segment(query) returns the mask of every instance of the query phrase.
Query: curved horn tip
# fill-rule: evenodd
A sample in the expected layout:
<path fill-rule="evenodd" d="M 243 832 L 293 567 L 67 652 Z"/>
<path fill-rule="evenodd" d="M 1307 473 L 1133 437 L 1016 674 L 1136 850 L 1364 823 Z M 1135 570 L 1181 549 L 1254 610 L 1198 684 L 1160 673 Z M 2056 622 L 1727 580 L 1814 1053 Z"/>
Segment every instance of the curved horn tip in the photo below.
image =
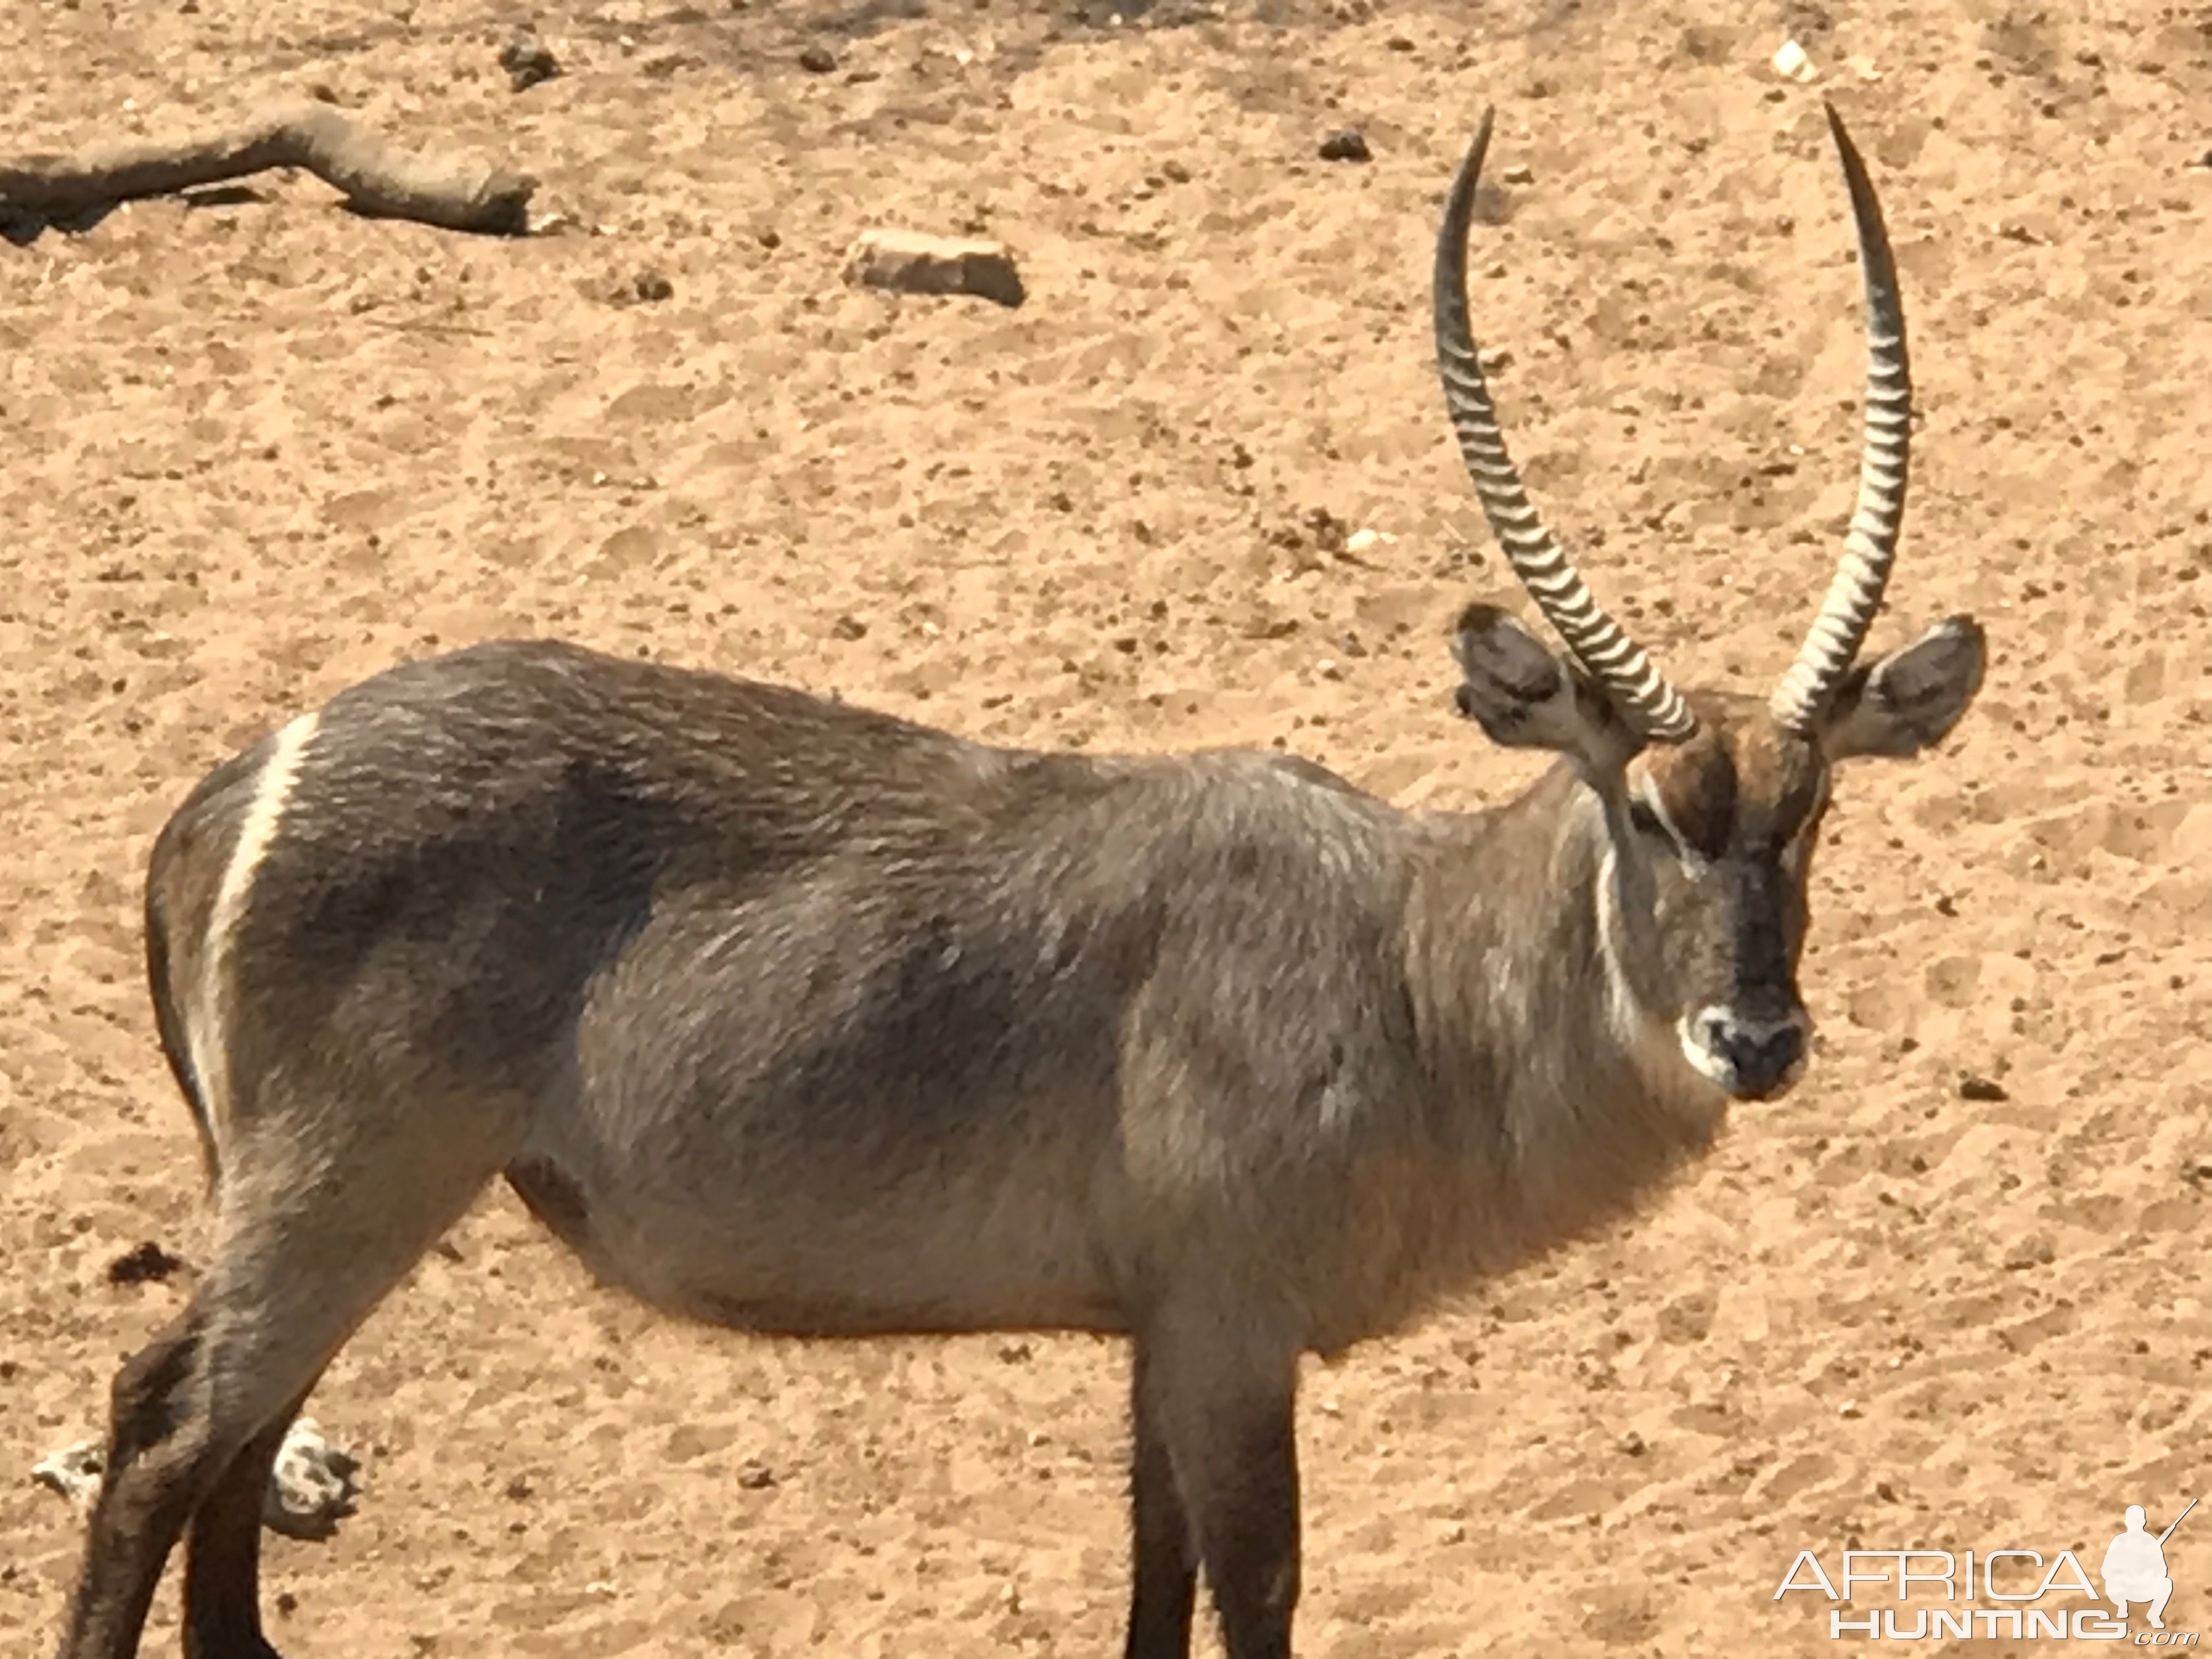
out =
<path fill-rule="evenodd" d="M 1495 106 L 1486 107 L 1463 155 L 1461 168 L 1462 173 L 1478 173 L 1482 166 L 1493 132 L 1495 112 Z"/>
<path fill-rule="evenodd" d="M 1847 127 L 1838 108 L 1832 101 L 1824 97 L 1822 100 L 1822 107 L 1832 137 L 1841 148 L 1856 152 Z"/>

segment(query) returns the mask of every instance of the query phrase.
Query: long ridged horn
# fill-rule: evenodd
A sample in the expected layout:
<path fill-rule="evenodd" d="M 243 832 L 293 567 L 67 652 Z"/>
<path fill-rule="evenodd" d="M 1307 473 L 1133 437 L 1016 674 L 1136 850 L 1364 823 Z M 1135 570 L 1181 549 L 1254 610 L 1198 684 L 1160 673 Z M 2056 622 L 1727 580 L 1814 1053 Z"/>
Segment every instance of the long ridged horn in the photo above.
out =
<path fill-rule="evenodd" d="M 1435 338 L 1437 363 L 1447 411 L 1483 510 L 1513 570 L 1583 667 L 1610 693 L 1619 710 L 1652 739 L 1678 743 L 1695 732 L 1698 721 L 1687 704 L 1613 618 L 1599 606 L 1586 583 L 1545 527 L 1531 503 L 1505 444 L 1472 337 L 1467 293 L 1467 241 L 1479 178 L 1492 129 L 1494 111 L 1487 111 L 1454 181 L 1437 240 L 1434 276 Z"/>
<path fill-rule="evenodd" d="M 1865 167 L 1833 105 L 1824 105 L 1849 191 L 1863 269 L 1868 343 L 1868 386 L 1859 487 L 1843 556 L 1822 606 L 1794 663 L 1772 695 L 1771 709 L 1780 726 L 1799 736 L 1810 736 L 1827 701 L 1852 665 L 1882 599 L 1899 538 L 1907 482 L 1911 404 L 1908 356 L 1896 266 L 1879 203 Z"/>

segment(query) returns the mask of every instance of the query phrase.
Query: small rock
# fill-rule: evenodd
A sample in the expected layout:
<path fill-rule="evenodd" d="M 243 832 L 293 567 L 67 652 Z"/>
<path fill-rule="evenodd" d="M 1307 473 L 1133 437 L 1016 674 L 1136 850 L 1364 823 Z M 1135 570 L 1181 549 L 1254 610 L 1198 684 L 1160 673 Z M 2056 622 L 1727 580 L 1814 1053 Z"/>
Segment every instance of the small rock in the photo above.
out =
<path fill-rule="evenodd" d="M 1354 129 L 1344 129 L 1331 134 L 1322 142 L 1318 149 L 1318 155 L 1324 161 L 1364 162 L 1371 161 L 1371 151 L 1363 134 Z"/>
<path fill-rule="evenodd" d="M 632 290 L 639 301 L 649 303 L 664 301 L 672 297 L 674 291 L 672 282 L 661 271 L 648 268 L 639 271 L 633 279 Z"/>
<path fill-rule="evenodd" d="M 119 1285 L 164 1282 L 185 1265 L 183 1259 L 171 1254 L 157 1243 L 146 1241 L 111 1262 L 106 1270 L 106 1279 L 111 1285 Z"/>
<path fill-rule="evenodd" d="M 839 617 L 832 625 L 831 631 L 836 638 L 847 641 L 856 641 L 865 637 L 868 628 L 864 621 L 848 613 Z"/>
<path fill-rule="evenodd" d="M 1618 1443 L 1620 1450 L 1630 1457 L 1640 1457 L 1644 1455 L 1648 1449 L 1647 1443 L 1637 1431 L 1632 1430 L 1624 1433 Z"/>
<path fill-rule="evenodd" d="M 1803 47 L 1795 39 L 1788 39 L 1777 49 L 1771 60 L 1771 67 L 1783 78 L 1806 84 L 1815 79 L 1818 73 Z"/>
<path fill-rule="evenodd" d="M 2055 1249 L 2048 1239 L 2039 1236 L 2027 1238 L 2014 1245 L 2003 1258 L 2002 1265 L 2007 1271 L 2023 1271 L 2035 1267 L 2050 1264 L 2055 1259 Z"/>
<path fill-rule="evenodd" d="M 740 1468 L 736 1476 L 738 1486 L 747 1490 L 763 1490 L 777 1485 L 777 1475 L 768 1465 L 757 1460 L 745 1462 Z"/>
<path fill-rule="evenodd" d="M 1189 183 L 1193 176 L 1188 167 L 1179 161 L 1169 160 L 1162 164 L 1160 170 L 1164 178 L 1170 181 L 1179 184 Z"/>
<path fill-rule="evenodd" d="M 1395 34 L 1385 41 L 1386 49 L 1395 52 L 1413 52 L 1416 48 L 1416 44 L 1411 38 Z"/>
<path fill-rule="evenodd" d="M 809 73 L 820 75 L 833 72 L 837 66 L 837 58 L 829 49 L 817 44 L 805 48 L 800 54 L 798 60 L 799 66 Z"/>
<path fill-rule="evenodd" d="M 325 1538 L 334 1532 L 338 1521 L 354 1511 L 357 1489 L 355 1479 L 360 1467 L 357 1459 L 328 1444 L 313 1419 L 303 1416 L 294 1422 L 280 1449 L 263 1503 L 263 1525 L 287 1536 L 309 1540 Z"/>
<path fill-rule="evenodd" d="M 102 1443 L 90 1440 L 73 1443 L 53 1453 L 33 1465 L 32 1480 L 65 1498 L 79 1503 L 89 1503 L 96 1492 L 104 1463 Z"/>
<path fill-rule="evenodd" d="M 1501 182 L 1518 185 L 1532 185 L 1534 179 L 1532 169 L 1525 164 L 1514 164 L 1507 167 L 1501 170 L 1499 176 Z"/>
<path fill-rule="evenodd" d="M 1961 1077 L 1958 1085 L 1958 1096 L 1967 1102 L 1999 1103 L 2009 1100 L 2008 1092 L 1995 1080 L 1976 1074 L 1968 1074 Z"/>
<path fill-rule="evenodd" d="M 781 246 L 781 239 L 779 232 L 772 227 L 763 227 L 756 231 L 756 238 L 760 246 L 768 250 L 773 251 Z"/>
<path fill-rule="evenodd" d="M 511 89 L 517 94 L 557 76 L 562 71 L 556 56 L 533 32 L 525 28 L 516 28 L 499 50 L 498 64 L 508 75 Z"/>
<path fill-rule="evenodd" d="M 1010 307 L 1018 307 L 1026 295 L 1012 255 L 1003 244 L 982 239 L 948 239 L 908 231 L 875 230 L 864 234 L 848 259 L 845 274 L 848 283 L 915 295 L 963 295 L 988 299 Z"/>
<path fill-rule="evenodd" d="M 1844 1419 L 1854 1419 L 1861 1418 L 1863 1414 L 1861 1406 L 1856 1400 L 1846 1400 L 1838 1406 L 1838 1414 Z"/>

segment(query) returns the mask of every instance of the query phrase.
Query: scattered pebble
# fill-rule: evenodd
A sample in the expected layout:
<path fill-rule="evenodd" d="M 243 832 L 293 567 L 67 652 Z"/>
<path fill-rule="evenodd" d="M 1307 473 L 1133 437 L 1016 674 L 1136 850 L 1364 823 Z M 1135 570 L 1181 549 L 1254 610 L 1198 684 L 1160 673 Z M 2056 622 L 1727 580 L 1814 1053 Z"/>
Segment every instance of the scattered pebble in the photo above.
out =
<path fill-rule="evenodd" d="M 777 1486 L 777 1477 L 773 1469 L 762 1462 L 752 1460 L 740 1466 L 736 1477 L 738 1486 L 745 1490 L 763 1490 Z"/>
<path fill-rule="evenodd" d="M 1808 83 L 1817 77 L 1817 72 L 1803 47 L 1795 39 L 1786 39 L 1772 55 L 1771 64 L 1775 72 L 1784 78 L 1801 83 Z"/>
<path fill-rule="evenodd" d="M 499 50 L 498 64 L 508 75 L 511 89 L 518 94 L 560 75 L 562 70 L 554 54 L 538 36 L 526 28 L 516 28 Z"/>
<path fill-rule="evenodd" d="M 1637 1431 L 1631 1430 L 1622 1435 L 1618 1443 L 1620 1451 L 1631 1457 L 1642 1457 L 1648 1449 L 1647 1443 Z"/>
<path fill-rule="evenodd" d="M 636 298 L 642 302 L 653 303 L 664 301 L 672 297 L 674 291 L 672 283 L 665 275 L 654 269 L 647 268 L 639 271 L 633 280 L 632 289 Z"/>
<path fill-rule="evenodd" d="M 331 1534 L 338 1520 L 354 1512 L 358 1461 L 326 1443 L 313 1419 L 303 1417 L 295 1421 L 283 1444 L 264 1495 L 262 1516 L 264 1527 L 295 1538 L 319 1539 Z M 66 1446 L 33 1465 L 32 1480 L 73 1502 L 88 1505 L 97 1493 L 104 1466 L 104 1443 L 89 1439 Z"/>
<path fill-rule="evenodd" d="M 848 613 L 839 617 L 832 625 L 831 632 L 838 640 L 856 641 L 864 638 L 868 629 L 864 621 Z"/>
<path fill-rule="evenodd" d="M 1958 1094 L 1962 1100 L 1992 1103 L 2009 1100 L 2008 1091 L 1995 1080 L 1976 1074 L 1967 1074 L 1961 1078 L 1958 1085 Z"/>
<path fill-rule="evenodd" d="M 145 1242 L 110 1262 L 106 1275 L 109 1284 L 120 1286 L 144 1283 L 161 1283 L 186 1265 L 184 1261 L 153 1242 Z"/>
<path fill-rule="evenodd" d="M 1364 162 L 1371 160 L 1371 151 L 1363 134 L 1353 129 L 1345 129 L 1331 134 L 1322 142 L 1318 149 L 1319 157 L 1324 161 Z"/>
<path fill-rule="evenodd" d="M 2036 1236 L 2023 1240 L 2008 1250 L 2001 1264 L 2007 1271 L 2021 1271 L 2051 1263 L 2055 1258 L 2055 1248 L 2046 1237 Z"/>
<path fill-rule="evenodd" d="M 327 1537 L 335 1530 L 338 1521 L 354 1512 L 359 1461 L 327 1443 L 313 1418 L 301 1417 L 294 1422 L 284 1440 L 264 1495 L 263 1522 L 266 1527 L 286 1536 L 310 1540 Z"/>
<path fill-rule="evenodd" d="M 1000 242 L 979 239 L 948 239 L 914 232 L 883 229 L 867 232 L 852 251 L 846 265 L 846 280 L 860 285 L 916 295 L 959 295 L 985 298 L 1010 307 L 1020 307 L 1026 295 L 1011 252 Z"/>
<path fill-rule="evenodd" d="M 798 60 L 799 67 L 810 73 L 820 75 L 833 72 L 837 66 L 837 58 L 829 49 L 819 45 L 807 46 L 800 54 Z"/>
<path fill-rule="evenodd" d="M 104 1464 L 102 1443 L 89 1439 L 66 1446 L 34 1463 L 31 1472 L 33 1480 L 73 1501 L 88 1504 L 96 1492 Z"/>
<path fill-rule="evenodd" d="M 1513 164 L 1506 167 L 1501 170 L 1499 176 L 1501 182 L 1518 185 L 1528 185 L 1534 183 L 1534 176 L 1532 169 L 1525 164 Z"/>

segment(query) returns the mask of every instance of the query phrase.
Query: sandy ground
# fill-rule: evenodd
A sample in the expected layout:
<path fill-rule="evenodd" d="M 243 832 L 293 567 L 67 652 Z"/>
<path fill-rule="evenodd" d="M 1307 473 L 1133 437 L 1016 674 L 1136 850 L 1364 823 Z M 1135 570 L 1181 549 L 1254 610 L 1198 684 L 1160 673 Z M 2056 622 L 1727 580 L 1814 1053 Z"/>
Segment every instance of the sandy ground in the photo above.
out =
<path fill-rule="evenodd" d="M 196 1150 L 153 1042 L 137 962 L 137 882 L 152 834 L 200 772 L 287 713 L 390 662 L 490 635 L 538 632 L 805 684 L 1007 742 L 1092 746 L 1289 745 L 1403 803 L 1474 803 L 1528 777 L 1449 715 L 1441 628 L 1457 600 L 1505 588 L 1438 412 L 1425 329 L 1432 216 L 1480 106 L 1498 102 L 1500 186 L 1476 256 L 1478 325 L 1512 354 L 1498 392 L 1536 490 L 1597 581 L 1680 678 L 1769 683 L 1813 609 L 1850 499 L 1861 348 L 1846 222 L 1814 96 L 1764 68 L 1794 28 L 1862 134 L 1901 249 L 1924 418 L 1906 547 L 1881 643 L 1965 607 L 1990 625 L 1996 659 L 1980 707 L 1940 757 L 1851 775 L 1818 870 L 1807 990 L 1825 1030 L 1814 1078 L 1783 1104 L 1741 1112 L 1718 1155 L 1646 1218 L 1312 1376 L 1304 1419 L 1310 1543 L 1303 1650 L 1334 1656 L 1830 1651 L 1823 1601 L 1771 1593 L 1800 1548 L 2079 1548 L 2092 1570 L 2130 1501 L 2163 1520 L 2212 1483 L 2204 1231 L 2212 1183 L 2212 796 L 2204 761 L 2212 581 L 2212 11 L 2136 0 L 2032 12 L 1984 0 L 1712 10 L 1657 4 L 1182 4 L 1116 25 L 1100 0 L 1032 6 L 540 6 L 568 76 L 517 98 L 493 61 L 508 14 L 455 0 L 74 1 L 0 9 L 13 145 L 47 146 L 317 86 L 376 123 L 530 167 L 584 230 L 504 244 L 352 218 L 305 178 L 203 206 L 146 204 L 0 253 L 0 1651 L 48 1646 L 77 1542 L 76 1516 L 23 1478 L 35 1455 L 96 1429 L 111 1368 L 179 1304 L 190 1279 L 118 1289 L 106 1267 L 144 1238 L 201 1251 Z M 367 1462 L 362 1510 L 328 1543 L 270 1542 L 276 1637 L 295 1655 L 1103 1654 L 1118 1650 L 1123 1587 L 1119 1349 L 1043 1337 L 806 1347 L 670 1326 L 599 1290 L 501 1194 L 488 1198 L 338 1361 L 313 1411 Z M 839 283 L 846 247 L 874 223 L 1003 236 L 1023 261 L 1029 305 L 887 300 Z M 2176 1628 L 2212 1627 L 2212 1520 L 2202 1510 L 2168 1544 Z M 1395 537 L 1345 562 L 1312 529 L 1316 514 Z M 1316 144 L 1340 125 L 1364 131 L 1370 164 L 1321 162 Z M 149 1646 L 174 1646 L 173 1591 Z"/>

